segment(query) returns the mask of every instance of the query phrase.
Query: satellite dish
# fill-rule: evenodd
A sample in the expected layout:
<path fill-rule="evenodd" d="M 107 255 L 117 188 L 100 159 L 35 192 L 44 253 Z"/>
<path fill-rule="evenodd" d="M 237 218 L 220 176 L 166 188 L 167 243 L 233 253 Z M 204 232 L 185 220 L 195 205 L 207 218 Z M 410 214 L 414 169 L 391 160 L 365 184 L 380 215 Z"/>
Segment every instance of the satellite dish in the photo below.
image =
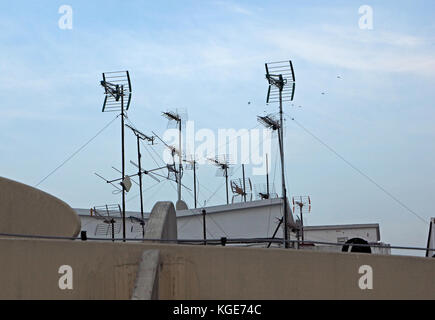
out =
<path fill-rule="evenodd" d="M 125 176 L 124 180 L 121 183 L 121 184 L 124 188 L 126 191 L 127 192 L 131 191 L 130 190 L 132 185 L 131 180 L 129 176 Z"/>

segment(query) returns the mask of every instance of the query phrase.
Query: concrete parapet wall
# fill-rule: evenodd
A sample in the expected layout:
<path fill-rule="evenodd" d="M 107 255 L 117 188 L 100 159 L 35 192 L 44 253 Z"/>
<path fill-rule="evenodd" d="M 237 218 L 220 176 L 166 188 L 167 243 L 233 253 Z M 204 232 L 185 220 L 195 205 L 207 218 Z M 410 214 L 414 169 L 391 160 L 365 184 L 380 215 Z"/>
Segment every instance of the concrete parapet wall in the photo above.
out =
<path fill-rule="evenodd" d="M 174 206 L 172 202 L 157 202 L 152 210 L 145 229 L 145 239 L 168 240 L 177 240 L 177 223 L 176 214 Z"/>
<path fill-rule="evenodd" d="M 130 299 L 133 295 L 139 268 L 145 250 L 160 250 L 160 262 L 158 270 L 158 294 L 160 299 L 435 299 L 435 259 L 401 256 L 387 256 L 351 253 L 330 253 L 277 249 L 246 248 L 157 244 L 65 241 L 0 239 L 0 299 Z M 62 266 L 70 266 L 72 275 L 72 288 L 60 289 L 59 284 L 62 280 Z M 367 266 L 371 269 L 372 289 L 360 286 L 366 276 Z"/>
<path fill-rule="evenodd" d="M 57 198 L 40 190 L 15 181 L 0 177 L 0 233 L 34 235 L 74 237 L 79 234 L 81 226 L 80 219 L 74 210 L 64 202 Z"/>

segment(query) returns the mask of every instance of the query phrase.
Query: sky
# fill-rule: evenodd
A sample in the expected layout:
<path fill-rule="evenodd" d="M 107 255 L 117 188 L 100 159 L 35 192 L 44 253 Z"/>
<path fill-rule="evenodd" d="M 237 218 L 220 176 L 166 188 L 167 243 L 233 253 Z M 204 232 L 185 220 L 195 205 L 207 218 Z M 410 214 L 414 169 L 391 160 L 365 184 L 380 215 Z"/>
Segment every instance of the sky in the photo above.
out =
<path fill-rule="evenodd" d="M 395 245 L 426 247 L 430 216 L 434 216 L 432 199 L 435 188 L 434 108 L 435 92 L 435 3 L 431 1 L 135 1 L 55 1 L 33 2 L 16 0 L 3 7 L 0 13 L 0 111 L 0 175 L 41 189 L 63 200 L 75 208 L 87 208 L 108 203 L 121 203 L 120 195 L 93 173 L 114 179 L 119 176 L 112 166 L 121 167 L 119 118 L 45 181 L 37 184 L 115 118 L 115 114 L 101 112 L 104 95 L 99 83 L 103 71 L 130 70 L 134 96 L 127 116 L 137 128 L 149 135 L 153 131 L 163 136 L 168 123 L 160 112 L 177 108 L 186 109 L 196 129 L 248 129 L 258 126 L 256 115 L 277 112 L 277 105 L 266 105 L 265 62 L 291 60 L 295 69 L 296 87 L 294 102 L 285 104 L 285 164 L 289 196 L 311 195 L 312 211 L 304 216 L 306 225 L 365 223 L 380 223 L 381 241 Z M 212 205 L 225 203 L 224 179 L 215 176 L 215 167 L 203 164 L 198 168 L 199 202 Z M 176 200 L 175 185 L 167 181 L 157 184 L 150 179 L 144 181 L 146 210 L 150 210 L 157 200 Z M 142 150 L 144 166 L 150 169 L 160 163 L 163 147 L 159 144 Z M 271 178 L 278 191 L 280 185 L 276 135 L 272 137 Z M 129 162 L 137 157 L 134 135 L 126 131 L 127 172 L 136 172 Z M 373 13 L 372 29 L 361 29 L 359 7 L 369 5 Z M 58 9 L 64 4 L 72 8 L 72 29 L 61 29 L 58 24 L 63 15 Z M 138 189 L 135 184 L 127 197 L 127 210 L 139 210 Z M 183 183 L 192 187 L 192 172 L 185 171 Z M 264 183 L 265 176 L 250 176 L 254 184 Z M 194 198 L 185 191 L 183 197 L 190 207 Z M 241 174 L 239 162 L 235 167 L 234 177 L 239 178 Z"/>

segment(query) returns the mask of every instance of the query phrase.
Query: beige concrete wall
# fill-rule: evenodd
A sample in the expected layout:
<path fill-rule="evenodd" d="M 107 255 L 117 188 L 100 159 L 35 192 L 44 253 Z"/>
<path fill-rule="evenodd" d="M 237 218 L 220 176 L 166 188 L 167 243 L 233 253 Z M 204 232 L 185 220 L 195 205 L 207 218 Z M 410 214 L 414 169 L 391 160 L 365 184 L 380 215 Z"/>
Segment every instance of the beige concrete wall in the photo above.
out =
<path fill-rule="evenodd" d="M 52 236 L 76 237 L 79 234 L 81 225 L 79 217 L 71 207 L 59 199 L 42 191 L 15 181 L 0 177 L 0 233 Z"/>
<path fill-rule="evenodd" d="M 306 252 L 293 250 L 175 245 L 64 241 L 0 239 L 0 299 L 130 299 L 135 283 L 138 266 L 144 250 L 160 249 L 159 296 L 163 299 L 435 299 L 435 259 L 399 256 L 387 256 L 341 253 Z M 61 265 L 71 265 L 73 272 L 73 290 L 60 290 L 58 286 L 60 275 L 58 271 Z M 357 284 L 361 276 L 358 272 L 361 265 L 370 265 L 373 270 L 373 290 L 361 290 Z"/>

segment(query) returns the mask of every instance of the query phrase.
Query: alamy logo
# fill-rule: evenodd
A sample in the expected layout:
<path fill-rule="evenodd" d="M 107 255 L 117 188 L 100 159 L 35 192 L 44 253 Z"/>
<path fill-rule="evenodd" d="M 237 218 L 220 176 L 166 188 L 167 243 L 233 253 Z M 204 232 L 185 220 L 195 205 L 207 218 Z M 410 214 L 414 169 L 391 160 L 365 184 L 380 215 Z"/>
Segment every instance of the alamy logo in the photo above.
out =
<path fill-rule="evenodd" d="M 360 5 L 358 12 L 362 15 L 359 19 L 359 28 L 363 30 L 372 30 L 373 28 L 373 9 L 371 6 L 367 5 L 362 5 L 361 7 Z"/>
<path fill-rule="evenodd" d="M 63 5 L 59 7 L 58 13 L 63 15 L 59 18 L 58 23 L 58 25 L 60 29 L 65 30 L 71 30 L 73 27 L 73 10 L 71 6 L 69 5 Z"/>
<path fill-rule="evenodd" d="M 63 275 L 59 278 L 58 284 L 60 290 L 72 290 L 73 288 L 73 271 L 71 266 L 67 265 L 63 265 L 59 267 L 58 272 L 58 273 Z"/>
<path fill-rule="evenodd" d="M 373 289 L 373 270 L 371 266 L 367 265 L 361 265 L 359 269 L 358 273 L 363 275 L 359 278 L 358 285 L 361 290 L 365 290 L 369 289 L 369 290 Z"/>
<path fill-rule="evenodd" d="M 213 130 L 204 128 L 195 131 L 194 121 L 186 121 L 186 131 L 182 133 L 182 152 L 184 156 L 194 156 L 198 164 L 205 164 L 209 159 L 213 159 L 218 155 L 229 155 L 232 164 L 239 164 L 252 165 L 252 175 L 265 175 L 268 168 L 266 168 L 266 155 L 271 155 L 271 146 L 272 134 L 271 130 L 254 128 L 255 129 L 218 129 L 217 136 Z M 179 142 L 179 131 L 176 129 L 169 129 L 164 132 L 163 139 L 170 145 L 178 147 Z M 171 150 L 165 149 L 163 153 L 163 160 L 168 164 L 173 161 Z"/>

